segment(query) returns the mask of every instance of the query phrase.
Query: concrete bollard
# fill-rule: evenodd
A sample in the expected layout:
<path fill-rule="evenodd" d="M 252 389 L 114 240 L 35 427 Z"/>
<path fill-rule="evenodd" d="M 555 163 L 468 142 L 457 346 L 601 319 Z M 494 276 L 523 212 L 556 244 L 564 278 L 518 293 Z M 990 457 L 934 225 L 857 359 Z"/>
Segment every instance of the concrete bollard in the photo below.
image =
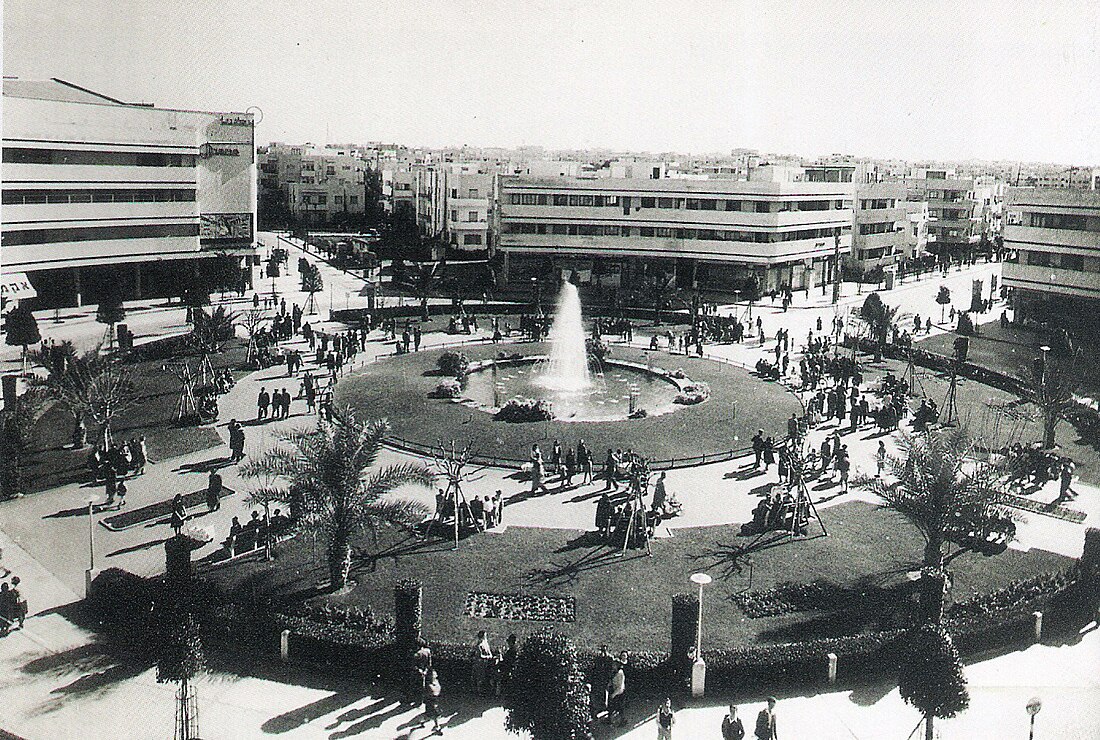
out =
<path fill-rule="evenodd" d="M 827 653 L 827 659 L 828 683 L 833 684 L 836 682 L 838 657 L 835 653 Z"/>
<path fill-rule="evenodd" d="M 281 632 L 280 639 L 280 653 L 281 661 L 285 663 L 289 662 L 290 654 L 290 631 L 285 629 Z"/>
<path fill-rule="evenodd" d="M 1032 614 L 1034 621 L 1034 640 L 1037 642 L 1041 640 L 1042 633 L 1043 613 L 1040 611 L 1036 611 Z"/>

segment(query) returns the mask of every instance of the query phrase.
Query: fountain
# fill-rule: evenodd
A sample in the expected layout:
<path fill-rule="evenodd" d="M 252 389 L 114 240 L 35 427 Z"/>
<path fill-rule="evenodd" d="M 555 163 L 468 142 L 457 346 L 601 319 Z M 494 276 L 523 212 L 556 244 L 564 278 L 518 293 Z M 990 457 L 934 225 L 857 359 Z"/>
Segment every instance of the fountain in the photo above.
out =
<path fill-rule="evenodd" d="M 562 285 L 557 304 L 557 308 L 549 336 L 551 351 L 545 371 L 540 375 L 538 381 L 541 386 L 554 391 L 575 393 L 588 390 L 592 384 L 590 375 L 580 301 L 577 287 L 566 280 Z"/>

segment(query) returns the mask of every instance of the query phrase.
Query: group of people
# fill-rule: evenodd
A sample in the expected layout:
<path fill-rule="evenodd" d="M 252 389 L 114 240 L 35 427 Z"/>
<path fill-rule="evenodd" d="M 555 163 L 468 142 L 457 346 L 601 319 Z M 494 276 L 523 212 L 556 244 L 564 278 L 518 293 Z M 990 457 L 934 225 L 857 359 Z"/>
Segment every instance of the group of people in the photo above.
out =
<path fill-rule="evenodd" d="M 292 523 L 292 519 L 283 513 L 280 508 L 275 508 L 269 516 L 254 509 L 248 521 L 242 525 L 236 515 L 232 519 L 228 535 L 223 544 L 230 557 L 259 548 L 267 542 L 269 537 L 273 539 L 280 537 L 288 532 Z"/>
<path fill-rule="evenodd" d="M 95 482 L 103 482 L 106 499 L 101 508 L 121 508 L 125 503 L 128 491 L 126 480 L 127 475 L 142 476 L 149 461 L 145 438 L 143 434 L 118 444 L 111 444 L 105 448 L 98 446 L 89 454 L 86 464 Z"/>
<path fill-rule="evenodd" d="M 1075 465 L 1072 459 L 1042 448 L 1040 442 L 1029 445 L 1014 443 L 1001 450 L 1009 483 L 1019 491 L 1029 486 L 1040 487 L 1052 480 L 1060 480 L 1060 500 L 1072 500 L 1077 495 L 1071 488 Z"/>
<path fill-rule="evenodd" d="M 547 483 L 552 476 L 556 476 L 559 489 L 573 486 L 574 478 L 580 475 L 580 485 L 591 483 L 593 476 L 593 461 L 592 454 L 583 439 L 579 439 L 575 447 L 564 448 L 559 440 L 555 440 L 546 459 L 537 442 L 532 445 L 528 464 L 531 478 L 531 493 L 548 492 Z"/>
<path fill-rule="evenodd" d="M 475 529 L 483 531 L 495 528 L 502 523 L 504 503 L 502 491 L 498 489 L 493 495 L 476 496 L 467 500 L 464 507 L 461 501 L 456 502 L 456 492 L 454 488 L 448 490 L 438 488 L 435 498 L 435 514 L 432 521 L 453 522 L 456 514 L 459 518 L 458 524 L 460 529 Z"/>
<path fill-rule="evenodd" d="M 13 630 L 22 628 L 28 613 L 28 605 L 20 590 L 21 579 L 1 564 L 0 569 L 3 573 L 0 582 L 0 637 Z"/>
<path fill-rule="evenodd" d="M 292 398 L 288 388 L 275 389 L 274 393 L 269 393 L 263 385 L 257 395 L 257 420 L 263 421 L 268 419 L 277 420 L 289 418 Z"/>

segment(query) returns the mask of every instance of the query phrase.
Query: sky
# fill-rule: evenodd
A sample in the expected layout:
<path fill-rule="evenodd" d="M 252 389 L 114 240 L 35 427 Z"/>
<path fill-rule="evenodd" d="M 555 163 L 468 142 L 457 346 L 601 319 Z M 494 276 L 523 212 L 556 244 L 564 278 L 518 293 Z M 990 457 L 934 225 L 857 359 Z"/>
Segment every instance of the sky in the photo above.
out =
<path fill-rule="evenodd" d="M 942 0 L 622 1 L 380 0 L 3 0 L 3 74 L 64 79 L 117 98 L 169 107 L 240 111 L 256 105 L 263 113 L 256 140 L 325 143 L 397 142 L 413 146 L 543 146 L 549 149 L 588 148 L 662 152 L 725 153 L 740 147 L 812 157 L 833 153 L 918 160 L 998 159 L 1100 165 L 1100 0 Z"/>

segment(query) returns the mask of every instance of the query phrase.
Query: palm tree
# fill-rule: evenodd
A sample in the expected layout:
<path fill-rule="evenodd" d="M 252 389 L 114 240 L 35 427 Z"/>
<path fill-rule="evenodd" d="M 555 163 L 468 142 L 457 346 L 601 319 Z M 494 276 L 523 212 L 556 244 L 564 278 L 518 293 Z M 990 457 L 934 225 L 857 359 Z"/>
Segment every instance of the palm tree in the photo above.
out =
<path fill-rule="evenodd" d="M 956 429 L 945 429 L 938 432 L 918 435 L 903 434 L 898 441 L 900 455 L 887 456 L 884 467 L 887 475 L 876 478 L 860 478 L 857 483 L 865 486 L 882 499 L 885 505 L 901 513 L 922 533 L 926 543 L 922 557 L 925 575 L 941 579 L 946 562 L 983 542 L 1005 540 L 1014 534 L 1015 526 L 1002 504 L 1004 499 L 999 466 L 971 459 L 972 446 L 964 433 Z M 926 593 L 939 595 L 938 602 L 924 604 L 924 611 L 936 623 L 942 613 L 943 589 L 921 589 Z M 945 546 L 949 543 L 960 545 L 959 551 L 945 559 Z"/>
<path fill-rule="evenodd" d="M 898 308 L 886 305 L 877 292 L 872 292 L 865 300 L 860 312 L 861 317 L 869 326 L 875 341 L 875 360 L 880 361 L 890 332 L 898 313 Z"/>
<path fill-rule="evenodd" d="M 240 468 L 243 476 L 273 481 L 279 478 L 287 484 L 286 489 L 275 489 L 273 485 L 264 485 L 266 499 L 289 501 L 296 527 L 321 534 L 326 539 L 331 588 L 338 589 L 346 585 L 351 567 L 353 536 L 367 530 L 375 540 L 381 524 L 410 526 L 423 520 L 430 511 L 420 502 L 389 497 L 392 491 L 409 484 L 431 487 L 434 481 L 434 474 L 422 465 L 400 464 L 373 470 L 383 439 L 390 429 L 384 420 L 364 422 L 356 418 L 350 408 L 343 408 L 331 421 L 319 420 L 313 429 L 279 431 L 279 444 Z"/>
<path fill-rule="evenodd" d="M 421 301 L 422 321 L 429 321 L 428 303 L 429 299 L 442 285 L 443 269 L 444 262 L 429 262 L 427 263 L 415 263 L 407 279 L 415 295 Z"/>
<path fill-rule="evenodd" d="M 1080 355 L 1076 353 L 1063 355 L 1058 355 L 1053 352 L 1046 352 L 1045 357 L 1030 368 L 1026 377 L 1029 394 L 1041 411 L 1043 419 L 1043 448 L 1049 449 L 1055 446 L 1055 431 L 1060 422 L 1065 419 L 1075 403 L 1074 394 L 1082 374 L 1077 367 Z"/>
<path fill-rule="evenodd" d="M 686 306 L 682 291 L 676 287 L 676 281 L 675 276 L 662 273 L 646 277 L 641 285 L 639 298 L 645 305 L 654 307 L 654 325 L 660 325 L 663 311 L 677 302 Z"/>
<path fill-rule="evenodd" d="M 221 352 L 226 342 L 233 337 L 235 326 L 237 322 L 237 314 L 226 310 L 225 306 L 219 306 L 209 313 L 200 307 L 196 307 L 193 312 L 193 327 L 188 339 L 200 357 L 200 376 L 203 384 L 213 383 L 213 370 L 210 360 L 210 356 Z"/>

